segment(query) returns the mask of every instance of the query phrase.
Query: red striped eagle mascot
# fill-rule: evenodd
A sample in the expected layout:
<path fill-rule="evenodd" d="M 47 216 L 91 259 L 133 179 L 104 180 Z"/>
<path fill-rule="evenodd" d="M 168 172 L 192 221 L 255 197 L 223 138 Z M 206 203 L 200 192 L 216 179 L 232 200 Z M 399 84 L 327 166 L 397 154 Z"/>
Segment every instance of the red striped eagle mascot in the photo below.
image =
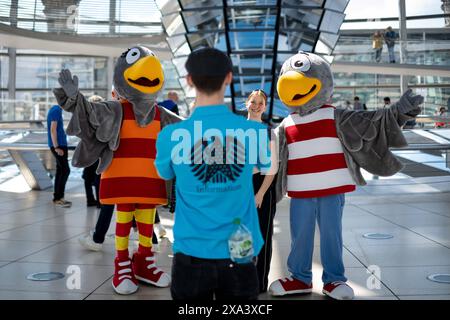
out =
<path fill-rule="evenodd" d="M 323 268 L 322 280 L 323 286 L 322 293 L 334 299 L 353 299 L 354 290 L 348 285 L 343 262 L 342 217 L 345 201 L 345 194 L 355 190 L 355 186 L 367 184 L 360 172 L 360 167 L 375 175 L 384 176 L 394 175 L 403 166 L 388 148 L 407 146 L 406 141 L 402 133 L 402 124 L 420 114 L 419 104 L 423 103 L 423 96 L 412 94 L 411 90 L 406 91 L 397 102 L 389 108 L 373 111 L 355 111 L 338 109 L 331 105 L 331 99 L 333 92 L 333 77 L 328 63 L 321 57 L 312 53 L 300 52 L 285 61 L 281 69 L 277 85 L 278 97 L 291 111 L 276 130 L 279 142 L 280 162 L 277 184 L 277 194 L 278 202 L 286 193 L 290 198 L 290 214 L 291 248 L 287 263 L 290 276 L 274 281 L 268 289 L 273 296 L 312 293 L 312 265 L 316 220 L 320 231 L 320 255 Z"/>

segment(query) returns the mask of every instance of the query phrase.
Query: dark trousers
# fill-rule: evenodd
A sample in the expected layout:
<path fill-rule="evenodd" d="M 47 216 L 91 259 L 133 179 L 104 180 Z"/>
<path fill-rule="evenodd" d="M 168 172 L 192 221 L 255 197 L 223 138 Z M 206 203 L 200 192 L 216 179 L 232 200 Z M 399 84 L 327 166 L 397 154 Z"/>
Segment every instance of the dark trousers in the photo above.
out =
<path fill-rule="evenodd" d="M 112 218 L 114 210 L 115 205 L 102 205 L 100 211 L 98 219 L 96 224 L 95 229 L 93 236 L 93 241 L 97 243 L 103 243 Z"/>
<path fill-rule="evenodd" d="M 84 178 L 85 191 L 88 204 L 89 203 L 97 201 L 99 201 L 99 195 L 100 175 L 96 174 L 96 170 L 98 166 L 98 161 L 92 165 L 88 167 L 84 168 L 82 176 L 83 180 Z M 93 190 L 93 186 L 95 189 L 95 196 L 94 198 Z"/>
<path fill-rule="evenodd" d="M 115 205 L 102 205 L 100 211 L 93 236 L 93 241 L 97 243 L 104 243 L 106 234 L 111 222 L 114 210 Z M 152 244 L 158 244 L 157 236 L 153 232 Z M 157 212 L 155 218 L 155 223 L 159 223 L 159 217 Z M 133 218 L 133 227 L 136 227 L 136 223 Z"/>
<path fill-rule="evenodd" d="M 258 283 L 256 267 L 253 263 L 241 264 L 234 263 L 229 259 L 203 259 L 197 258 L 180 253 L 176 253 L 173 260 L 172 271 L 171 295 L 174 300 L 213 300 L 214 296 L 218 300 L 256 300 L 258 295 Z"/>
<path fill-rule="evenodd" d="M 273 222 L 276 210 L 276 199 L 275 194 L 274 185 L 273 183 L 266 192 L 261 207 L 257 209 L 258 213 L 261 234 L 262 234 L 264 242 L 263 246 L 258 256 L 257 262 L 257 266 L 259 285 L 259 293 L 266 292 L 268 287 L 268 277 L 270 268 L 272 253 Z M 256 194 L 261 186 L 265 177 L 265 176 L 258 173 L 253 175 L 254 194 Z"/>
<path fill-rule="evenodd" d="M 68 149 L 66 145 L 58 147 L 64 151 L 64 155 L 61 156 L 56 153 L 55 149 L 51 146 L 51 151 L 54 156 L 56 160 L 56 171 L 54 185 L 54 193 L 53 200 L 55 201 L 64 198 L 65 189 L 66 183 L 70 174 L 70 168 L 68 162 Z"/>
<path fill-rule="evenodd" d="M 153 229 L 152 242 L 154 244 L 158 244 L 158 240 L 154 230 Z M 157 210 L 156 209 L 155 216 L 154 224 L 160 223 L 160 220 L 159 215 Z"/>

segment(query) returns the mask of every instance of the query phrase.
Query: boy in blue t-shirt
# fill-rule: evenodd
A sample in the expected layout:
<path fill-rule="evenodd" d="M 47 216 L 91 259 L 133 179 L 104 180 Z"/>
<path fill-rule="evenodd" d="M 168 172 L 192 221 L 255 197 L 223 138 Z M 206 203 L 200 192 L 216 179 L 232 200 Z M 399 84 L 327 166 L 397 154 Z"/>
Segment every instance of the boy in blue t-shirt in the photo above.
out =
<path fill-rule="evenodd" d="M 228 56 L 216 49 L 206 48 L 191 52 L 186 63 L 188 84 L 196 89 L 196 106 L 191 116 L 187 120 L 165 127 L 158 135 L 155 165 L 161 178 L 168 179 L 176 178 L 176 194 L 177 202 L 175 214 L 171 295 L 175 299 L 228 299 L 232 298 L 247 299 L 256 299 L 258 294 L 258 285 L 257 272 L 254 262 L 236 263 L 231 260 L 228 242 L 236 227 L 233 221 L 239 220 L 252 234 L 253 255 L 257 256 L 263 244 L 253 192 L 252 172 L 255 165 L 262 171 L 268 170 L 270 166 L 270 155 L 267 129 L 263 125 L 232 113 L 224 103 L 224 93 L 226 88 L 232 81 L 232 63 Z"/>

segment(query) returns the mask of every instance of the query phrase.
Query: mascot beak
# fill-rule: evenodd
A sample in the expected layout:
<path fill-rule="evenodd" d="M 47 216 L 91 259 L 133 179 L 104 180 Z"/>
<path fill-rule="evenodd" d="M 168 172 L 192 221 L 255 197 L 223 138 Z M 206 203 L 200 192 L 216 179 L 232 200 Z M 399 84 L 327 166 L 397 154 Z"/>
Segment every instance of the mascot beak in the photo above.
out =
<path fill-rule="evenodd" d="M 277 84 L 277 90 L 281 101 L 286 105 L 290 107 L 297 107 L 305 104 L 313 98 L 320 92 L 322 84 L 320 80 L 316 78 L 310 78 L 306 76 L 302 73 L 294 71 L 289 71 L 279 77 Z"/>
<path fill-rule="evenodd" d="M 146 94 L 152 94 L 160 90 L 164 82 L 164 76 L 162 66 L 159 60 L 154 56 L 147 56 L 137 61 L 131 66 L 124 71 L 124 77 L 128 84 L 132 87 Z"/>

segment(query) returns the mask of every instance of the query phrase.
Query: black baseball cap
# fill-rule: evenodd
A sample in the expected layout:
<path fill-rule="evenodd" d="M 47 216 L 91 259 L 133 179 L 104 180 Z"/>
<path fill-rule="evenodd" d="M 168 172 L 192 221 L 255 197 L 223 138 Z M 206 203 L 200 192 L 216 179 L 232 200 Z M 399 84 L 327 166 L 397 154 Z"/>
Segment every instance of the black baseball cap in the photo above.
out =
<path fill-rule="evenodd" d="M 201 48 L 190 53 L 186 62 L 185 67 L 188 73 L 192 76 L 198 76 L 225 77 L 228 73 L 232 71 L 232 63 L 230 58 L 223 52 L 217 49 L 213 48 Z"/>

